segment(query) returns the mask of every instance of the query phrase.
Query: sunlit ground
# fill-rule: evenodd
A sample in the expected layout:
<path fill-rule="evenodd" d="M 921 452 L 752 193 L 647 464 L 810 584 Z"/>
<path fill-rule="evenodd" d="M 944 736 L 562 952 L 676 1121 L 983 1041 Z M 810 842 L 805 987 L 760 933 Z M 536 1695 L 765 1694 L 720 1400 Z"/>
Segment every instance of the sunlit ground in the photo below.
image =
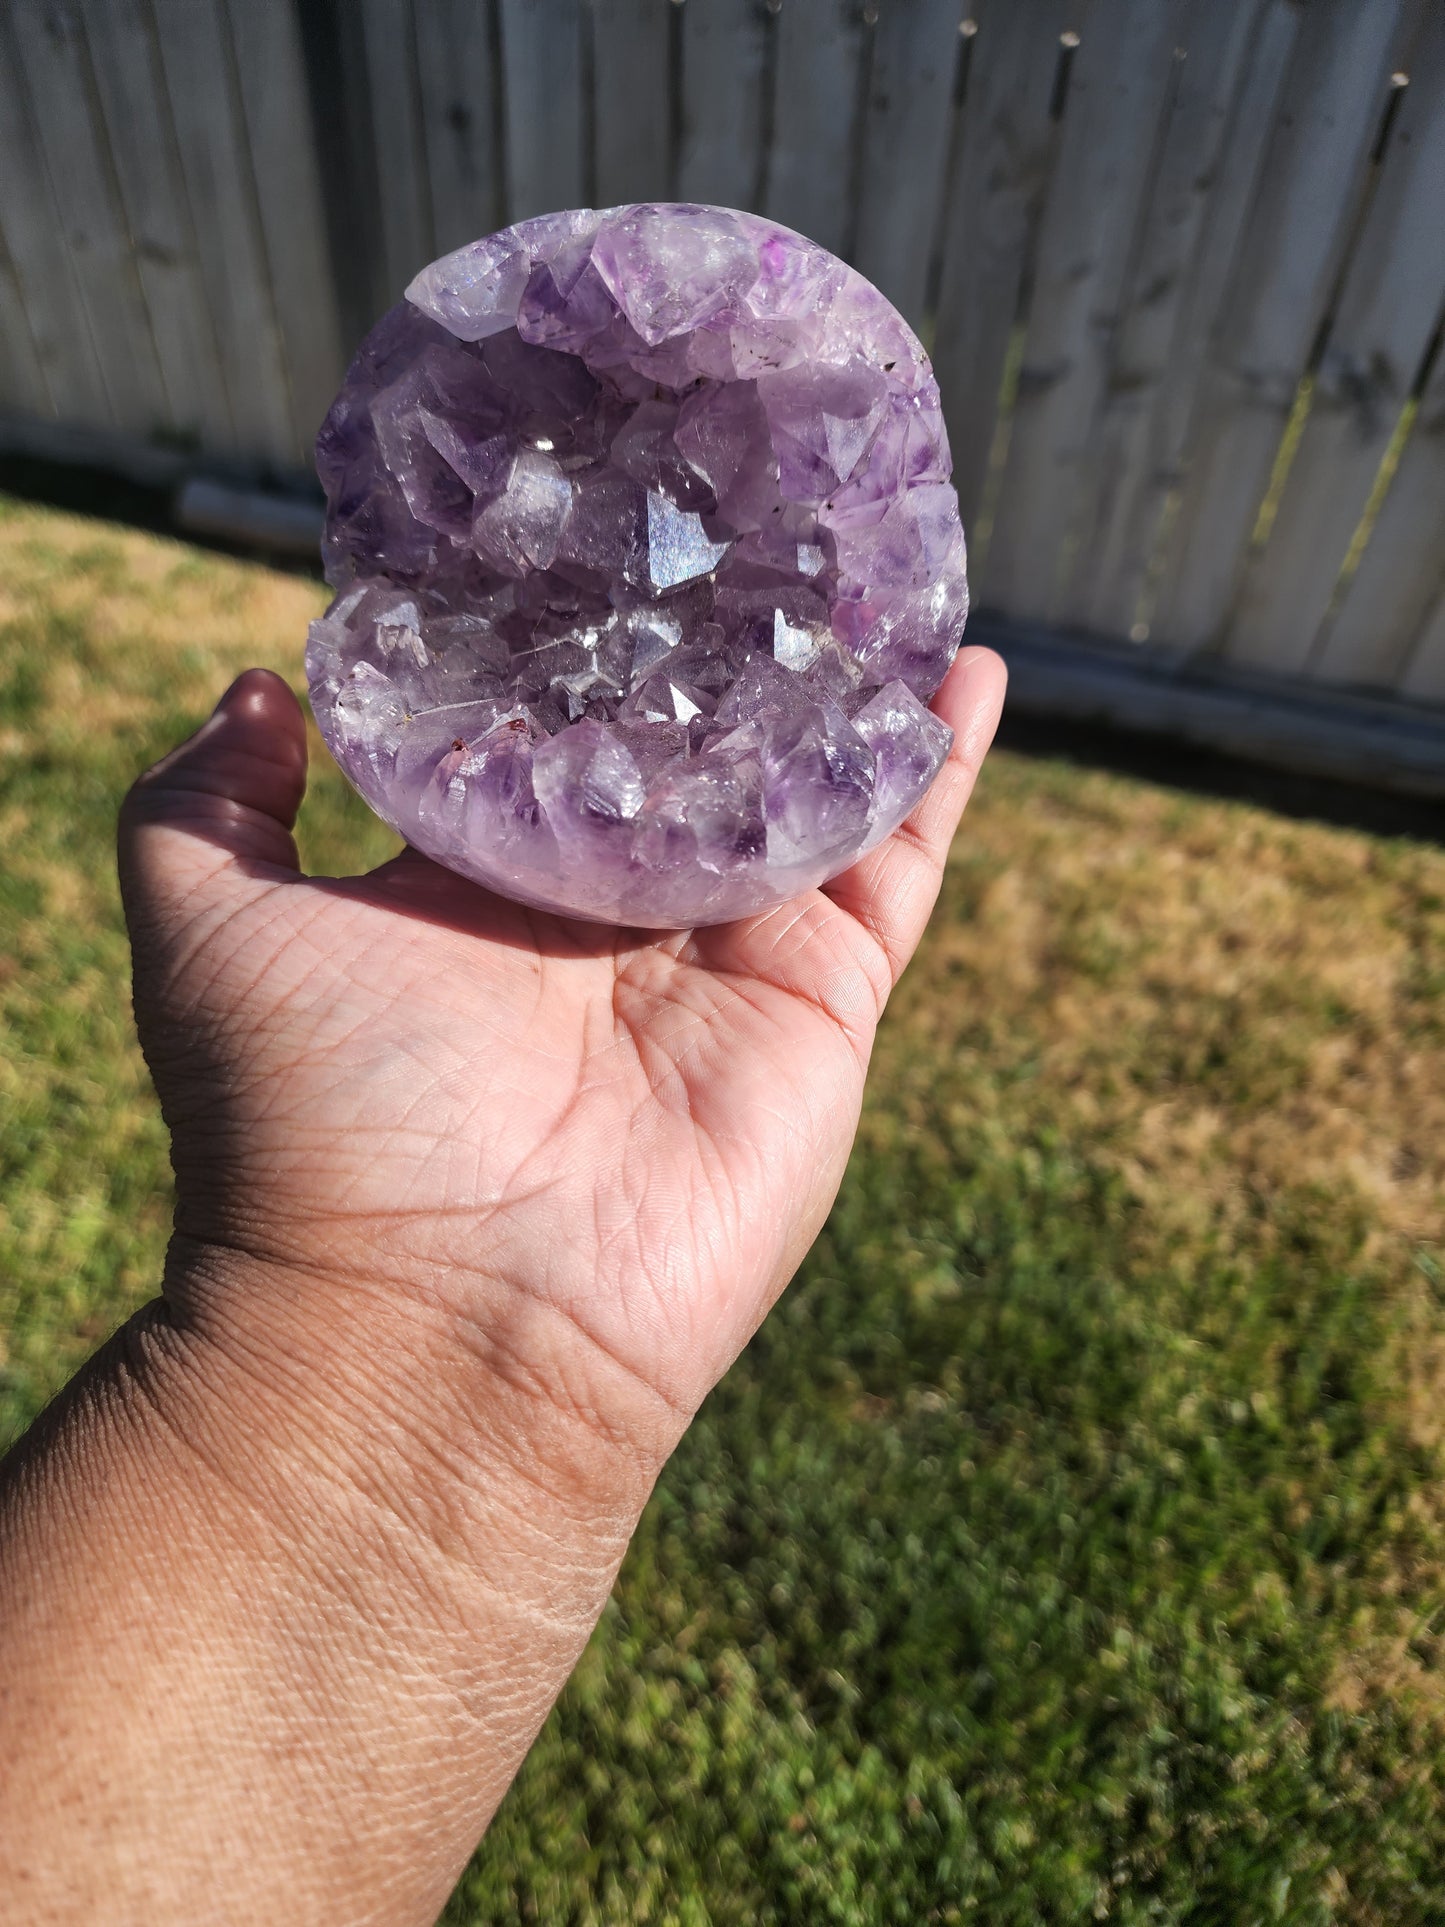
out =
<path fill-rule="evenodd" d="M 859 1147 L 835 1215 L 782 1308 L 709 1404 L 661 1483 L 599 1632 L 447 1915 L 455 1923 L 1139 1922 L 1436 1922 L 1445 1917 L 1445 1466 L 1445 853 L 1003 753 L 992 760 L 958 841 L 935 925 L 884 1026 Z M 0 500 L 0 1432 L 12 1437 L 158 1278 L 169 1206 L 164 1138 L 131 1035 L 111 847 L 114 812 L 129 775 L 197 722 L 235 669 L 262 660 L 296 677 L 317 585 L 126 529 Z M 311 867 L 344 872 L 393 847 L 319 751 L 301 837 Z"/>

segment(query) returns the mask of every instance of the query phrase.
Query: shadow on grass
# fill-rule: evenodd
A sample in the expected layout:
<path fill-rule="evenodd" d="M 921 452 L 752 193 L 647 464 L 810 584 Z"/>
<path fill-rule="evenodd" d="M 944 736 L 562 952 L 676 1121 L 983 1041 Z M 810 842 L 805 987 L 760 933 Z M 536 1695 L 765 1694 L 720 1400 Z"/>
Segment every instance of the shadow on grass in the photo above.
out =
<path fill-rule="evenodd" d="M 1059 760 L 1133 777 L 1194 795 L 1253 804 L 1295 820 L 1438 844 L 1445 840 L 1445 812 L 1438 799 L 1418 798 L 1329 778 L 1304 775 L 1179 742 L 1175 739 L 1069 718 L 1053 718 L 1006 708 L 997 744 L 1026 756 Z"/>
<path fill-rule="evenodd" d="M 173 511 L 175 486 L 144 484 L 102 469 L 13 453 L 0 453 L 0 492 L 42 506 L 156 533 L 217 554 L 259 564 L 284 573 L 321 581 L 322 573 L 319 555 L 315 560 L 225 540 L 178 526 Z"/>

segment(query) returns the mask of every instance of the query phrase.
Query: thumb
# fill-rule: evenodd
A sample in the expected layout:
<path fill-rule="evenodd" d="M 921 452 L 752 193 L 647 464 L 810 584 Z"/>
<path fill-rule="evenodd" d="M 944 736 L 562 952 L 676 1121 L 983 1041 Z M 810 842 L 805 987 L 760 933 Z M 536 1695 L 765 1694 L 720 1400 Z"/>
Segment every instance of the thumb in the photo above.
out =
<path fill-rule="evenodd" d="M 273 882 L 300 871 L 291 831 L 304 792 L 307 756 L 304 724 L 299 704 L 286 682 L 272 671 L 250 668 L 232 684 L 202 728 L 138 779 L 122 805 L 119 829 L 119 877 L 130 921 L 145 920 L 237 873 Z"/>

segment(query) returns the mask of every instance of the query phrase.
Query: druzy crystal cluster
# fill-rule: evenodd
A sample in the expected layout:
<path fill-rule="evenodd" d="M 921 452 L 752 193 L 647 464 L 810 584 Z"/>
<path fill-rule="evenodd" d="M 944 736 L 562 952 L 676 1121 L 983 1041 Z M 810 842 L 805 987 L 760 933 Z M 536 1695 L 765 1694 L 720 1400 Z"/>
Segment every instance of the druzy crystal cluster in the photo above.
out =
<path fill-rule="evenodd" d="M 325 563 L 337 598 L 311 631 L 307 660 L 312 703 L 326 742 L 364 797 L 413 845 L 462 874 L 534 906 L 599 920 L 658 927 L 720 922 L 794 896 L 834 875 L 902 822 L 938 771 L 951 737 L 926 706 L 957 648 L 967 609 L 963 542 L 937 388 L 917 338 L 876 288 L 822 248 L 764 219 L 710 207 L 656 204 L 542 216 L 463 248 L 426 268 L 365 340 L 320 433 L 317 461 L 328 499 Z"/>

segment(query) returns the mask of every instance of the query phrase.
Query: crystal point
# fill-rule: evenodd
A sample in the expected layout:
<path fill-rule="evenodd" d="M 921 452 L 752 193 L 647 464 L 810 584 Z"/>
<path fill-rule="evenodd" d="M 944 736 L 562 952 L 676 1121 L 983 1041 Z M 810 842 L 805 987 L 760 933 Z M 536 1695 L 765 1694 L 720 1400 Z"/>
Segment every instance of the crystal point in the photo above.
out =
<path fill-rule="evenodd" d="M 362 344 L 317 442 L 328 506 L 325 558 L 336 600 L 312 629 L 306 660 L 313 708 L 328 745 L 365 798 L 415 846 L 472 879 L 531 905 L 596 920 L 671 928 L 744 916 L 818 885 L 890 833 L 916 804 L 946 757 L 951 733 L 925 706 L 955 653 L 967 611 L 964 550 L 937 387 L 916 337 L 876 289 L 822 248 L 758 216 L 692 205 L 650 204 L 543 216 L 465 246 L 424 269 Z"/>

